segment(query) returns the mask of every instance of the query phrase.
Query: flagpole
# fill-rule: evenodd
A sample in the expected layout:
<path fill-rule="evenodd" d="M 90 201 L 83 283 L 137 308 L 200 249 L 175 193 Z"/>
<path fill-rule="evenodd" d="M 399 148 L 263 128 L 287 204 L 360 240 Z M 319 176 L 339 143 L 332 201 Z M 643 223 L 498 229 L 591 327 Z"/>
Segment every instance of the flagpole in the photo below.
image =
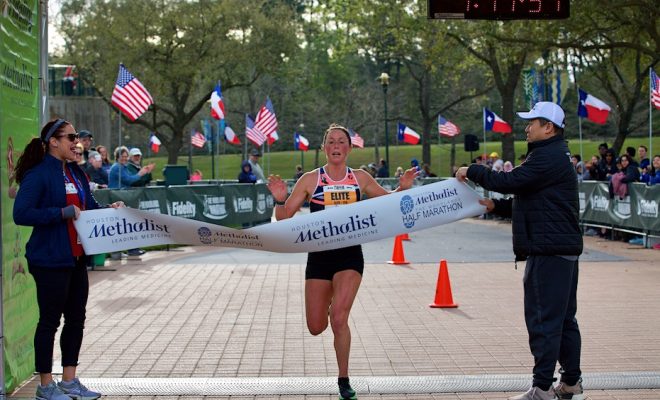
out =
<path fill-rule="evenodd" d="M 653 109 L 652 102 L 652 89 L 653 85 L 652 78 L 652 67 L 649 67 L 649 151 L 648 156 L 652 160 L 654 156 L 652 145 L 652 107 Z"/>
<path fill-rule="evenodd" d="M 582 133 L 582 123 L 581 125 L 582 118 L 579 114 L 578 117 L 579 136 L 580 148 L 580 156 L 584 162 L 583 152 Z M 579 98 L 579 86 L 577 83 L 577 78 L 576 81 L 576 85 L 578 96 Z M 578 98 L 578 102 L 580 101 Z"/>
<path fill-rule="evenodd" d="M 194 133 L 194 128 L 191 128 L 191 130 L 189 140 L 189 148 L 188 161 L 188 165 L 189 173 L 193 172 L 192 171 L 192 136 Z"/>
<path fill-rule="evenodd" d="M 118 121 L 119 125 L 118 130 L 119 134 L 118 139 L 118 148 L 120 148 L 122 144 L 121 139 L 121 112 L 122 111 L 118 110 Z M 121 170 L 122 166 L 119 162 L 120 156 L 117 159 L 117 153 L 115 153 L 115 157 L 116 157 L 115 161 L 119 164 L 118 169 L 119 174 L 118 177 L 118 189 L 121 189 Z"/>
<path fill-rule="evenodd" d="M 484 144 L 483 147 L 483 153 L 481 154 L 488 154 L 486 148 L 486 137 L 485 118 L 485 108 L 482 108 L 482 120 L 483 136 L 483 140 Z M 487 160 L 482 160 L 482 162 L 485 162 Z"/>

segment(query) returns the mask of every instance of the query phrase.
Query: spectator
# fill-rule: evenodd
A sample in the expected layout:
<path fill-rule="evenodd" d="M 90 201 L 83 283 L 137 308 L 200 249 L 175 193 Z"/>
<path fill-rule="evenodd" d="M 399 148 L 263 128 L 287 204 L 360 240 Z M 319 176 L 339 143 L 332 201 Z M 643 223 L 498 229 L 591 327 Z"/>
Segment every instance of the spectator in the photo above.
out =
<path fill-rule="evenodd" d="M 202 180 L 202 173 L 199 169 L 195 169 L 193 173 L 192 173 L 190 177 L 190 181 L 197 182 Z"/>
<path fill-rule="evenodd" d="M 90 179 L 90 182 L 95 184 L 95 188 L 107 188 L 108 182 L 108 176 L 106 172 L 102 167 L 102 157 L 98 152 L 94 151 L 90 151 L 87 166 L 86 172 Z"/>
<path fill-rule="evenodd" d="M 112 165 L 111 161 L 110 163 L 108 152 L 106 147 L 102 145 L 100 145 L 96 147 L 96 151 L 101 155 L 102 163 L 102 167 L 106 172 L 106 174 L 108 174 Z"/>
<path fill-rule="evenodd" d="M 513 165 L 510 161 L 506 161 L 503 166 L 503 171 L 506 172 L 511 172 L 513 169 Z"/>
<path fill-rule="evenodd" d="M 389 177 L 389 167 L 384 159 L 380 159 L 379 165 L 376 176 L 380 178 L 385 178 Z"/>
<path fill-rule="evenodd" d="M 433 173 L 430 169 L 430 166 L 426 163 L 424 163 L 422 168 L 424 173 L 425 177 L 437 177 L 437 175 Z"/>
<path fill-rule="evenodd" d="M 419 162 L 416 158 L 412 158 L 411 161 L 410 165 L 412 168 L 416 168 L 417 170 L 421 169 L 419 167 Z"/>
<path fill-rule="evenodd" d="M 248 183 L 252 184 L 256 183 L 258 179 L 252 170 L 252 164 L 247 160 L 242 162 L 241 171 L 238 175 L 238 183 Z"/>
<path fill-rule="evenodd" d="M 635 166 L 631 164 L 630 158 L 628 154 L 623 154 L 619 160 L 621 167 L 619 172 L 612 175 L 610 190 L 610 198 L 613 198 L 615 194 L 621 198 L 625 198 L 628 194 L 628 183 L 639 182 L 640 176 L 639 169 Z"/>
<path fill-rule="evenodd" d="M 495 159 L 492 165 L 492 170 L 496 172 L 500 172 L 503 171 L 503 160 L 499 159 Z"/>
<path fill-rule="evenodd" d="M 137 174 L 142 168 L 141 160 L 142 154 L 139 148 L 131 148 L 129 152 L 129 158 L 128 162 L 126 166 L 128 172 L 133 175 Z M 152 163 L 148 165 L 150 167 L 149 171 L 143 175 L 137 180 L 130 184 L 135 187 L 143 187 L 147 185 L 152 180 L 152 176 L 151 172 L 156 164 Z"/>
<path fill-rule="evenodd" d="M 620 156 L 621 170 L 625 175 L 621 182 L 628 183 L 640 182 L 640 174 L 638 164 L 627 154 Z"/>
<path fill-rule="evenodd" d="M 647 146 L 641 145 L 640 145 L 638 149 L 639 159 L 640 159 L 639 166 L 642 171 L 650 166 L 650 161 L 647 156 L 648 150 Z"/>
<path fill-rule="evenodd" d="M 492 152 L 489 156 L 489 159 L 486 164 L 492 168 L 497 160 L 499 159 L 499 154 L 496 152 Z"/>
<path fill-rule="evenodd" d="M 151 172 L 153 169 L 153 164 L 143 167 L 135 174 L 129 173 L 127 169 L 129 151 L 125 146 L 121 146 L 115 149 L 115 162 L 111 168 L 108 179 L 108 188 L 113 189 L 126 189 L 130 187 L 132 183 L 137 181 L 144 175 Z"/>
<path fill-rule="evenodd" d="M 601 160 L 599 174 L 599 180 L 610 180 L 612 175 L 619 171 L 618 170 L 616 164 L 616 157 L 615 153 L 613 149 L 608 149 L 605 154 L 604 160 Z"/>
<path fill-rule="evenodd" d="M 573 154 L 571 157 L 571 161 L 576 171 L 577 175 L 578 182 L 581 182 L 583 179 L 584 169 L 584 165 L 581 159 L 581 155 L 579 154 Z"/>
<path fill-rule="evenodd" d="M 651 185 L 660 184 L 660 155 L 654 155 L 653 160 L 651 167 L 646 169 L 647 172 L 642 174 L 640 181 L 646 183 L 647 185 Z"/>
<path fill-rule="evenodd" d="M 526 160 L 527 155 L 528 154 L 524 153 L 518 158 L 519 162 L 519 165 L 525 162 Z"/>
<path fill-rule="evenodd" d="M 403 168 L 400 166 L 398 166 L 395 172 L 394 178 L 401 178 L 399 177 L 403 176 L 404 172 Z"/>
<path fill-rule="evenodd" d="M 252 149 L 248 161 L 250 164 L 252 173 L 256 176 L 256 183 L 262 183 L 266 181 L 263 171 L 259 163 L 259 158 L 261 157 L 261 153 L 256 149 Z"/>
<path fill-rule="evenodd" d="M 75 161 L 81 168 L 84 172 L 86 169 L 86 162 L 84 156 L 84 148 L 83 146 L 80 142 L 76 144 L 74 154 L 75 152 Z"/>
<path fill-rule="evenodd" d="M 480 154 L 480 156 L 477 156 L 474 160 L 473 158 L 472 163 L 479 165 L 483 164 L 482 163 L 483 158 Z"/>
<path fill-rule="evenodd" d="M 301 165 L 296 165 L 296 171 L 293 177 L 294 182 L 298 180 L 304 174 L 303 169 Z"/>
<path fill-rule="evenodd" d="M 585 166 L 585 172 L 583 176 L 583 180 L 598 180 L 598 166 L 600 162 L 599 156 L 593 155 L 591 159 Z"/>
<path fill-rule="evenodd" d="M 368 167 L 368 171 L 369 173 L 372 177 L 376 177 L 377 172 L 377 168 L 375 163 L 369 163 Z"/>
<path fill-rule="evenodd" d="M 86 163 L 88 159 L 89 151 L 91 150 L 95 150 L 92 148 L 93 140 L 93 135 L 87 130 L 80 130 L 79 132 L 80 138 L 80 142 L 78 143 L 82 144 L 83 150 L 84 148 L 83 155 L 83 162 Z"/>

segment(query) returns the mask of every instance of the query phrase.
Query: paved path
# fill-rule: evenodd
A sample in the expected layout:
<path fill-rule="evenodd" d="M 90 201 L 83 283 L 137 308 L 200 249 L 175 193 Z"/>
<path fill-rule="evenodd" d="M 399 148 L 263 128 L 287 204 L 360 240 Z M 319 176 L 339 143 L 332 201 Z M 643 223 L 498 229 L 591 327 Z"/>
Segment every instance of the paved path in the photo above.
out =
<path fill-rule="evenodd" d="M 305 255 L 280 254 L 230 249 L 182 248 L 167 252 L 150 252 L 139 262 L 123 261 L 114 272 L 92 272 L 87 324 L 79 372 L 86 379 L 190 378 L 259 378 L 276 377 L 307 378 L 337 376 L 331 331 L 314 338 L 306 330 L 303 299 Z M 532 359 L 528 349 L 522 309 L 522 264 L 514 268 L 509 224 L 494 221 L 468 220 L 410 235 L 413 241 L 405 243 L 405 254 L 411 265 L 395 266 L 384 264 L 392 255 L 392 239 L 365 245 L 366 268 L 363 282 L 349 321 L 353 334 L 350 377 L 357 383 L 361 377 L 394 377 L 403 381 L 411 377 L 446 375 L 484 375 L 531 374 Z M 660 371 L 660 252 L 586 237 L 587 249 L 581 265 L 578 318 L 583 333 L 583 372 L 595 373 Z M 456 309 L 432 309 L 427 306 L 433 300 L 440 258 L 448 260 L 454 299 L 460 306 Z M 360 395 L 360 399 L 506 399 L 507 393 L 456 393 Z M 660 389 L 637 390 L 590 390 L 590 399 L 660 399 Z M 217 399 L 337 399 L 331 392 L 321 395 L 208 396 Z M 34 392 L 34 380 L 11 398 L 32 396 Z M 130 396 L 139 400 L 154 396 Z M 204 397 L 200 394 L 185 399 Z"/>

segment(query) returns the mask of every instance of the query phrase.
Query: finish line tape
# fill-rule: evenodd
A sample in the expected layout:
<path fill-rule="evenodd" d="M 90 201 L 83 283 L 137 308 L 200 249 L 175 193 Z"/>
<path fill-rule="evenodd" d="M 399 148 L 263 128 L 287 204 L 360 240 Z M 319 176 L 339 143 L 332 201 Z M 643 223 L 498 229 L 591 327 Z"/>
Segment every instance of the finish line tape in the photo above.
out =
<path fill-rule="evenodd" d="M 481 197 L 470 187 L 453 178 L 431 184 L 313 213 L 298 215 L 288 219 L 246 229 L 235 229 L 188 219 L 127 208 L 90 210 L 82 212 L 74 224 L 86 254 L 99 254 L 149 246 L 173 244 L 231 247 L 286 253 L 300 253 L 327 250 L 361 244 L 401 234 L 420 230 L 483 214 L 487 210 L 477 202 Z"/>

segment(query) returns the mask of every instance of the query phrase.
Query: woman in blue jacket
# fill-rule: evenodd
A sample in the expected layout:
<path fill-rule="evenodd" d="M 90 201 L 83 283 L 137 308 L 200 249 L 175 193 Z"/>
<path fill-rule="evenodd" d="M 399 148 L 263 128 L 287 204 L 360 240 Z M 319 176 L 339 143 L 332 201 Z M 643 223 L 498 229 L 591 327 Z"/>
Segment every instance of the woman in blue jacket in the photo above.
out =
<path fill-rule="evenodd" d="M 20 184 L 13 211 L 14 222 L 18 225 L 32 226 L 33 230 L 26 247 L 26 257 L 29 269 L 36 283 L 37 301 L 39 308 L 39 319 L 36 329 L 34 341 L 36 371 L 40 374 L 40 384 L 37 389 L 36 399 L 68 400 L 72 397 L 83 399 L 97 399 L 101 394 L 88 390 L 76 377 L 76 368 L 82 341 L 88 293 L 87 258 L 79 241 L 73 223 L 82 211 L 101 207 L 92 195 L 86 175 L 75 161 L 76 145 L 79 141 L 79 135 L 68 121 L 58 119 L 49 122 L 42 128 L 40 137 L 30 141 L 16 164 L 16 181 Z M 63 372 L 62 381 L 56 384 L 52 376 L 53 351 L 55 335 L 63 314 L 64 324 L 60 338 Z M 122 202 L 116 202 L 111 207 L 123 206 Z"/>

